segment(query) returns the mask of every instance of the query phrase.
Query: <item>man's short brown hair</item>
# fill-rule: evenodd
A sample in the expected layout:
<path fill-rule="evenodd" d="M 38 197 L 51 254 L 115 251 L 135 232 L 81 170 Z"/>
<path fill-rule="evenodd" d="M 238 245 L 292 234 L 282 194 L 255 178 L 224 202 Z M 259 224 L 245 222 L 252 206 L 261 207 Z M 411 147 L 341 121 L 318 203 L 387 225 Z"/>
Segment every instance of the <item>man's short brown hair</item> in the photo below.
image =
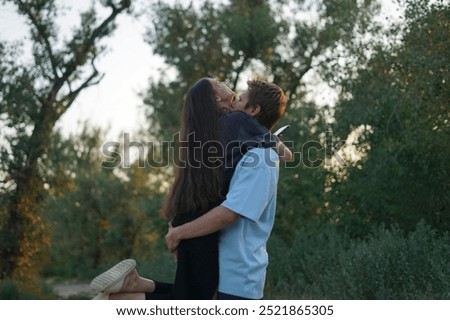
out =
<path fill-rule="evenodd" d="M 260 106 L 260 112 L 255 117 L 257 121 L 268 129 L 271 130 L 282 116 L 283 116 L 286 110 L 286 104 L 288 99 L 281 88 L 275 84 L 259 80 L 251 80 L 247 82 L 248 86 L 248 96 L 249 98 L 246 107 L 255 106 Z"/>

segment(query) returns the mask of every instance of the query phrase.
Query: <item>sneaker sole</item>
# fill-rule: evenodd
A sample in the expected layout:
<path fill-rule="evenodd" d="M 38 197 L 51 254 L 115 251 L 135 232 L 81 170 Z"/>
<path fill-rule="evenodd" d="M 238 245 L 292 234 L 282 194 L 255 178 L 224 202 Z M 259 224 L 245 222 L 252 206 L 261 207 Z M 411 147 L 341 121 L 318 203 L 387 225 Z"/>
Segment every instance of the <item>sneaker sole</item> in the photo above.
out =
<path fill-rule="evenodd" d="M 107 289 L 113 286 L 121 280 L 123 280 L 126 276 L 136 265 L 136 261 L 133 259 L 128 259 L 120 262 L 108 270 L 98 276 L 94 279 L 92 281 L 90 285 L 91 289 L 96 292 L 102 292 Z"/>

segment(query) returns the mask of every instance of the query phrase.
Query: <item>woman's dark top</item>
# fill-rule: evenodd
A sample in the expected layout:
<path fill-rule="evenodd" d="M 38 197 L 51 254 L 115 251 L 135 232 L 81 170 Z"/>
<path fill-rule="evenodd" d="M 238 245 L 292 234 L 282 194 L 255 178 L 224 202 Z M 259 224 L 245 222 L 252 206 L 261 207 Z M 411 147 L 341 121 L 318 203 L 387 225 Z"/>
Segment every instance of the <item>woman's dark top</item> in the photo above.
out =
<path fill-rule="evenodd" d="M 236 111 L 223 116 L 219 119 L 219 123 L 222 136 L 222 143 L 225 149 L 224 183 L 223 195 L 226 196 L 233 175 L 236 167 L 239 162 L 249 149 L 257 147 L 265 147 L 263 148 L 275 147 L 277 141 L 275 136 L 273 135 L 253 117 L 241 111 Z"/>
<path fill-rule="evenodd" d="M 177 249 L 177 267 L 175 279 L 173 286 L 156 282 L 157 290 L 155 294 L 146 294 L 146 299 L 177 299 L 181 300 L 192 299 L 204 300 L 213 298 L 217 288 L 219 275 L 218 254 L 218 232 L 205 236 L 181 241 Z M 243 112 L 237 111 L 222 116 L 219 121 L 222 138 L 222 144 L 225 149 L 223 197 L 225 197 L 236 165 L 249 149 L 255 147 L 274 147 L 276 141 L 266 128 L 261 125 L 252 117 Z M 171 223 L 175 227 L 196 219 L 220 204 L 220 202 L 211 204 L 206 212 L 187 212 L 177 215 Z"/>

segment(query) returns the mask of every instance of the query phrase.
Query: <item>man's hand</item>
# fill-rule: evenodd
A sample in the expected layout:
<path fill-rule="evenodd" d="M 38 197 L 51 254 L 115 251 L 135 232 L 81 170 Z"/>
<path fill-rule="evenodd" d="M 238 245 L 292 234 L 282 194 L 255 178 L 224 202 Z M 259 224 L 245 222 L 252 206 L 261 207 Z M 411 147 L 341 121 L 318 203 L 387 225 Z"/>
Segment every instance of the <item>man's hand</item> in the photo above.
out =
<path fill-rule="evenodd" d="M 178 235 L 177 230 L 177 228 L 173 228 L 172 224 L 169 222 L 168 226 L 169 226 L 168 232 L 165 237 L 165 239 L 166 245 L 171 253 L 174 253 L 176 250 L 181 240 Z"/>
<path fill-rule="evenodd" d="M 165 238 L 166 245 L 171 253 L 174 253 L 182 240 L 195 238 L 207 235 L 215 232 L 235 222 L 239 218 L 238 214 L 220 205 L 219 205 L 198 218 L 194 220 L 173 228 L 172 224 L 169 222 L 169 228 Z"/>

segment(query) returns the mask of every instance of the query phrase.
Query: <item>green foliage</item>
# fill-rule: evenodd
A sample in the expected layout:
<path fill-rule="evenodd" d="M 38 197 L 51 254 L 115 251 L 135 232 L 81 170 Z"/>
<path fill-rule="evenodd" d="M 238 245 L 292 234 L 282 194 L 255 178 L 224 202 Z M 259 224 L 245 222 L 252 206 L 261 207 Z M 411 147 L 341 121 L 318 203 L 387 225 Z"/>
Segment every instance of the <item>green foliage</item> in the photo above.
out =
<path fill-rule="evenodd" d="M 156 82 L 151 83 L 149 88 L 144 95 L 144 102 L 147 107 L 146 114 L 150 124 L 149 129 L 153 136 L 167 140 L 171 138 L 178 130 L 178 120 L 183 98 L 189 87 L 202 77 L 210 76 L 229 81 L 235 88 L 240 75 L 249 64 L 251 59 L 266 57 L 276 44 L 276 37 L 282 29 L 282 25 L 274 21 L 271 9 L 265 1 L 240 1 L 224 7 L 219 7 L 210 1 L 203 1 L 197 10 L 192 4 L 188 6 L 175 5 L 173 6 L 161 1 L 152 6 L 154 13 L 151 17 L 153 22 L 147 33 L 146 40 L 152 47 L 155 53 L 161 55 L 168 66 L 173 67 L 177 73 L 176 80 L 168 77 L 166 72 L 162 72 L 161 78 Z"/>
<path fill-rule="evenodd" d="M 340 58 L 332 53 L 337 46 L 351 46 L 355 41 L 357 33 L 369 32 L 368 24 L 379 9 L 375 0 L 357 3 L 353 1 L 320 1 L 318 5 L 309 7 L 300 1 L 294 3 L 259 1 L 231 1 L 227 4 L 215 5 L 210 1 L 204 1 L 195 6 L 171 5 L 160 1 L 153 7 L 152 22 L 146 37 L 153 50 L 163 58 L 167 65 L 167 72 L 162 71 L 160 79 L 151 83 L 147 91 L 143 95 L 149 127 L 152 136 L 171 141 L 173 134 L 178 131 L 178 119 L 183 97 L 189 86 L 203 76 L 213 76 L 226 81 L 236 90 L 243 78 L 255 73 L 261 74 L 278 84 L 286 91 L 290 98 L 287 114 L 280 124 L 289 123 L 292 128 L 285 136 L 297 152 L 301 152 L 305 143 L 310 142 L 324 143 L 324 134 L 329 126 L 326 120 L 329 107 L 318 110 L 315 104 L 305 100 L 306 72 L 322 73 L 331 62 Z M 287 238 L 308 221 L 324 221 L 320 215 L 324 206 L 323 191 L 328 173 L 322 165 L 312 167 L 304 154 L 296 159 L 289 169 L 282 171 L 279 187 L 279 219 L 276 225 L 276 232 Z M 298 19 L 282 13 L 287 11 L 305 16 L 310 13 L 319 19 Z M 325 152 L 321 150 L 311 158 L 324 164 Z M 167 76 L 175 70 L 175 78 Z"/>
<path fill-rule="evenodd" d="M 275 233 L 287 241 L 291 241 L 297 230 L 305 230 L 305 226 L 319 225 L 325 222 L 322 213 L 324 206 L 324 185 L 328 172 L 324 167 L 326 159 L 326 152 L 323 139 L 323 132 L 327 130 L 327 125 L 323 120 L 323 114 L 317 110 L 314 104 L 304 103 L 301 108 L 291 108 L 277 126 L 291 123 L 291 128 L 283 136 L 283 140 L 292 150 L 294 154 L 293 162 L 280 163 L 280 174 L 278 186 L 276 222 L 274 228 Z"/>
<path fill-rule="evenodd" d="M 39 282 L 38 288 L 34 290 L 30 290 L 30 288 L 25 286 L 20 282 L 9 279 L 5 279 L 0 282 L 0 298 L 3 300 L 25 300 L 52 299 L 56 298 L 50 287 L 45 283 Z"/>
<path fill-rule="evenodd" d="M 408 7 L 402 44 L 388 51 L 379 47 L 365 70 L 360 71 L 359 78 L 346 84 L 346 97 L 336 109 L 336 131 L 344 136 L 360 125 L 371 126 L 361 136 L 356 148 L 368 154 L 357 167 L 348 168 L 346 182 L 333 184 L 329 198 L 332 205 L 331 212 L 335 221 L 347 222 L 367 226 L 351 232 L 363 235 L 371 225 L 379 223 L 396 224 L 409 231 L 422 219 L 439 230 L 450 230 L 450 173 L 448 165 L 450 158 L 450 150 L 447 142 L 450 138 L 450 128 L 448 107 L 449 89 L 448 57 L 445 53 L 450 44 L 446 34 L 449 26 L 449 8 L 438 5 L 428 6 L 422 1 Z M 392 32 L 398 33 L 398 26 Z M 338 176 L 335 181 L 343 181 Z"/>
<path fill-rule="evenodd" d="M 66 185 L 48 183 L 50 196 L 44 214 L 51 227 L 52 233 L 52 243 L 49 262 L 45 269 L 45 275 L 84 279 L 92 277 L 102 270 L 125 258 L 134 257 L 144 260 L 149 258 L 154 251 L 156 244 L 162 238 L 162 234 L 166 229 L 166 224 L 157 215 L 162 200 L 157 181 L 150 187 L 147 174 L 157 172 L 139 168 L 135 165 L 127 170 L 119 168 L 115 170 L 100 167 L 103 158 L 99 153 L 102 134 L 99 130 L 93 130 L 86 126 L 81 134 L 65 139 L 56 133 L 45 168 L 55 168 L 56 174 L 61 182 L 61 175 L 66 175 Z M 62 172 L 58 170 L 61 164 L 65 164 Z"/>
<path fill-rule="evenodd" d="M 184 6 L 178 4 L 172 5 L 159 1 L 153 7 L 152 22 L 146 37 L 154 52 L 162 57 L 167 65 L 168 72 L 161 71 L 161 78 L 150 84 L 148 91 L 144 93 L 150 127 L 153 135 L 166 138 L 168 131 L 172 136 L 178 126 L 178 111 L 181 107 L 183 95 L 192 84 L 199 79 L 206 76 L 213 76 L 230 83 L 234 91 L 243 77 L 253 73 L 263 74 L 281 86 L 290 96 L 292 105 L 302 102 L 304 83 L 303 77 L 311 69 L 321 69 L 313 65 L 313 60 L 323 53 L 339 44 L 348 43 L 340 36 L 346 32 L 352 33 L 354 29 L 365 30 L 360 21 L 366 21 L 378 10 L 373 1 L 365 1 L 360 5 L 353 2 L 347 2 L 342 15 L 334 15 L 333 10 L 324 10 L 326 6 L 334 5 L 340 7 L 341 1 L 323 1 L 323 6 L 314 7 L 320 19 L 312 21 L 287 18 L 283 14 L 283 10 L 290 10 L 296 13 L 310 12 L 300 3 L 291 3 L 289 8 L 282 2 L 275 4 L 262 0 L 256 1 L 232 1 L 227 4 L 216 5 L 209 1 L 202 1 L 197 7 L 192 4 Z M 340 30 L 336 34 L 324 36 L 329 30 Z M 328 26 L 323 26 L 322 21 L 329 21 Z M 176 76 L 168 77 L 175 70 Z M 258 63 L 265 65 L 258 68 Z M 367 18 L 356 19 L 362 16 Z"/>
<path fill-rule="evenodd" d="M 168 65 L 175 66 L 180 76 L 184 83 L 192 84 L 202 77 L 207 75 L 213 70 L 219 72 L 217 76 L 223 76 L 225 72 L 230 70 L 232 62 L 232 56 L 223 52 L 221 48 L 225 45 L 223 36 L 217 22 L 220 18 L 220 13 L 210 1 L 203 2 L 198 13 L 192 4 L 186 7 L 179 5 L 172 6 L 162 1 L 158 1 L 153 7 L 154 13 L 152 16 L 152 27 L 148 32 L 146 39 L 149 44 L 154 48 L 154 52 L 162 56 Z"/>
<path fill-rule="evenodd" d="M 343 298 L 354 299 L 361 297 L 368 299 L 449 299 L 449 282 L 450 276 L 447 265 L 450 260 L 449 249 L 449 239 L 448 234 L 438 237 L 437 232 L 423 224 L 419 224 L 416 230 L 405 237 L 404 232 L 397 229 L 385 230 L 381 228 L 369 237 L 368 241 L 351 245 L 348 252 L 340 259 L 341 273 L 326 274 L 334 278 L 341 276 L 341 283 L 337 283 L 329 289 L 331 293 L 335 292 L 335 298 L 339 295 Z M 337 293 L 342 291 L 342 295 Z"/>
<path fill-rule="evenodd" d="M 277 44 L 277 36 L 279 35 L 281 26 L 275 21 L 272 9 L 267 1 L 231 1 L 230 6 L 225 9 L 224 20 L 225 34 L 229 40 L 229 46 L 235 52 L 237 57 L 244 56 L 248 59 L 258 58 L 263 59 L 265 54 L 268 54 Z"/>
<path fill-rule="evenodd" d="M 141 276 L 156 280 L 162 282 L 173 283 L 176 269 L 176 262 L 174 258 L 168 251 L 163 241 L 159 241 L 159 242 L 155 244 L 154 249 L 152 252 L 141 250 L 145 254 L 145 258 L 141 260 L 141 256 L 139 256 L 139 262 L 138 269 Z M 163 235 L 162 234 L 159 240 L 161 240 Z"/>
<path fill-rule="evenodd" d="M 363 240 L 351 239 L 344 233 L 335 228 L 317 229 L 317 233 L 309 235 L 298 233 L 292 245 L 288 249 L 288 245 L 276 238 L 270 241 L 269 252 L 271 259 L 268 274 L 267 290 L 268 298 L 297 299 L 448 299 L 450 290 L 450 272 L 447 265 L 450 260 L 450 238 L 448 233 L 440 235 L 430 227 L 420 222 L 415 231 L 408 234 L 397 228 L 376 228 Z"/>
<path fill-rule="evenodd" d="M 152 107 L 143 109 L 148 122 L 148 130 L 151 136 L 159 139 L 162 141 L 174 141 L 174 136 L 179 130 L 179 124 L 178 119 L 180 116 L 182 103 L 181 102 L 188 89 L 186 84 L 176 81 L 168 83 L 161 81 L 159 83 L 151 85 L 143 95 L 143 102 L 148 106 Z"/>

